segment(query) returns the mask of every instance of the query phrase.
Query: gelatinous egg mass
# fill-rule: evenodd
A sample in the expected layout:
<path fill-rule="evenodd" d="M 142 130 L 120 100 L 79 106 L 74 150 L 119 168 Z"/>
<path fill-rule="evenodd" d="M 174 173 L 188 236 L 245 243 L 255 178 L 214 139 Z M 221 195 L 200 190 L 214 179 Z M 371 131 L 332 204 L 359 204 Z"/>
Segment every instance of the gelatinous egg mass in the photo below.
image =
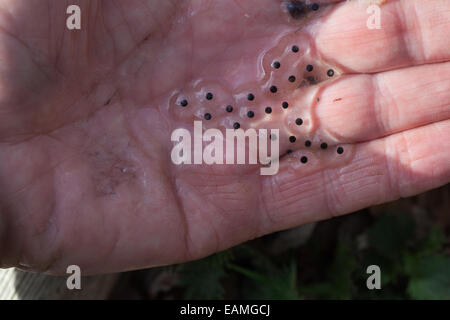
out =
<path fill-rule="evenodd" d="M 283 35 L 272 45 L 255 56 L 255 64 L 261 67 L 260 77 L 238 86 L 227 85 L 227 79 L 194 79 L 183 88 L 179 88 L 169 99 L 168 113 L 188 126 L 196 120 L 203 120 L 204 129 L 215 128 L 225 131 L 225 129 L 278 129 L 280 134 L 268 134 L 270 140 L 279 142 L 280 154 L 294 165 L 313 165 L 323 162 L 336 163 L 338 159 L 344 159 L 349 153 L 349 146 L 342 146 L 336 137 L 320 129 L 320 120 L 316 115 L 316 107 L 325 99 L 335 99 L 322 96 L 323 88 L 331 84 L 342 75 L 342 71 L 330 62 L 323 60 L 314 48 L 313 39 L 308 28 L 300 29 Z M 283 2 L 285 6 L 284 12 L 287 25 L 306 16 L 314 16 L 327 8 L 312 1 L 291 0 Z"/>

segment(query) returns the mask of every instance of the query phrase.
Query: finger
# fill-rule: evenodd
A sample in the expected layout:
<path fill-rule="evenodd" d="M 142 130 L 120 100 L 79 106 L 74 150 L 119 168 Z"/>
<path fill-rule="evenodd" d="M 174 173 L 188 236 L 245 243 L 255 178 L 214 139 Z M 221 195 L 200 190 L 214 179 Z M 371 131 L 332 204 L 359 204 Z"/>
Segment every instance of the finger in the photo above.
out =
<path fill-rule="evenodd" d="M 435 122 L 450 119 L 450 62 L 442 63 L 396 70 L 373 75 L 357 75 L 345 76 L 339 81 L 324 89 L 316 110 L 317 118 L 320 122 L 319 127 L 341 143 L 368 141 L 394 133 Z"/>
<path fill-rule="evenodd" d="M 368 73 L 408 66 L 450 60 L 450 38 L 447 33 L 450 28 L 450 0 L 390 0 L 381 7 L 380 29 L 368 29 L 367 22 L 371 15 L 366 12 L 368 5 L 361 5 L 359 1 L 349 1 L 339 6 L 319 28 L 316 44 L 318 49 L 327 61 L 333 61 L 342 67 L 345 72 L 361 72 Z"/>
<path fill-rule="evenodd" d="M 263 180 L 262 195 L 262 201 L 265 212 L 264 226 L 266 232 L 271 232 L 310 222 L 329 218 L 358 210 L 370 206 L 417 194 L 442 185 L 450 181 L 450 142 L 450 119 L 442 122 L 432 124 L 370 142 L 355 145 L 355 151 L 352 161 L 345 166 L 332 168 L 308 168 L 310 173 L 303 171 L 282 170 L 278 175 Z"/>

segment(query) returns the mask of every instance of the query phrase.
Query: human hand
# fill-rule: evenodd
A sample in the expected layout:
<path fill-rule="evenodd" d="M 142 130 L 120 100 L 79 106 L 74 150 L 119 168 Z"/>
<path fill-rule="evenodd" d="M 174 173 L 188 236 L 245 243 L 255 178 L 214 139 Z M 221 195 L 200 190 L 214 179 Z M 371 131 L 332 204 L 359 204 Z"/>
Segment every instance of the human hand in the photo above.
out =
<path fill-rule="evenodd" d="M 411 196 L 450 182 L 450 2 L 445 0 L 390 0 L 381 7 L 381 30 L 368 30 L 366 7 L 357 2 L 319 1 L 321 7 L 296 20 L 291 18 L 280 0 L 213 1 L 111 0 L 75 1 L 82 9 L 82 30 L 72 31 L 66 29 L 66 2 L 54 0 L 0 0 L 0 265 L 62 274 L 71 263 L 80 266 L 84 274 L 119 271 L 177 263 L 201 257 L 265 234 L 351 212 L 368 206 Z M 221 128 L 239 122 L 242 128 L 280 128 L 281 170 L 274 176 L 261 176 L 256 165 L 174 165 L 171 160 L 171 132 L 177 128 L 192 128 L 194 119 L 201 120 L 207 111 L 213 117 L 203 125 Z M 249 91 L 257 98 L 251 103 L 240 96 Z M 204 90 L 214 92 L 214 100 L 204 100 Z M 292 45 L 299 45 L 299 53 L 284 51 Z M 267 87 L 276 82 L 279 91 L 272 94 Z M 185 108 L 178 105 L 183 96 L 189 101 Z M 272 67 L 276 58 L 282 64 L 278 70 Z M 227 113 L 224 106 L 233 104 L 233 112 Z M 252 119 L 245 116 L 250 109 L 256 114 Z M 281 101 L 289 101 L 289 108 L 282 109 Z M 272 114 L 265 115 L 265 106 L 271 106 Z M 301 85 L 304 75 L 314 76 Z M 286 76 L 297 75 L 292 84 Z M 326 72 L 331 68 L 336 72 L 331 77 Z M 309 63 L 315 70 L 304 71 Z M 301 116 L 301 127 L 294 121 Z M 326 141 L 328 149 L 319 147 Z"/>

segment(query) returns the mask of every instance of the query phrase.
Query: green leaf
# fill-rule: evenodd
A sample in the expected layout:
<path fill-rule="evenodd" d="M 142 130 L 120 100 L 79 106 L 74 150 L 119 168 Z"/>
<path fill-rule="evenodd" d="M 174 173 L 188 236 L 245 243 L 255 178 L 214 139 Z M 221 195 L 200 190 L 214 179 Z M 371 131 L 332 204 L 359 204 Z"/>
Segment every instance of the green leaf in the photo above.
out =
<path fill-rule="evenodd" d="M 237 266 L 231 265 L 230 268 L 246 277 L 251 282 L 245 288 L 246 294 L 246 298 L 251 299 L 259 299 L 264 300 L 268 299 L 273 300 L 295 300 L 300 298 L 297 286 L 297 268 L 295 262 L 292 261 L 289 266 L 281 267 L 273 267 L 269 270 L 262 272 L 253 271 Z"/>
<path fill-rule="evenodd" d="M 412 274 L 407 290 L 408 293 L 412 299 L 450 299 L 450 257 L 439 255 L 430 256 L 417 258 L 414 265 L 410 267 Z"/>
<path fill-rule="evenodd" d="M 215 254 L 203 259 L 187 263 L 180 265 L 178 270 L 179 274 L 179 285 L 185 288 L 184 299 L 223 299 L 224 293 L 224 289 L 221 281 L 225 275 L 225 267 L 233 257 L 230 250 Z"/>
<path fill-rule="evenodd" d="M 334 281 L 333 281 L 335 288 L 335 299 L 350 299 L 353 285 L 352 280 L 352 274 L 356 267 L 356 261 L 355 257 L 352 252 L 349 244 L 345 242 L 341 242 L 338 246 L 336 252 L 336 256 L 330 271 Z"/>
<path fill-rule="evenodd" d="M 427 255 L 434 254 L 441 250 L 445 242 L 445 235 L 441 227 L 434 227 L 427 236 L 422 242 L 419 246 L 418 253 L 419 254 L 423 255 Z"/>

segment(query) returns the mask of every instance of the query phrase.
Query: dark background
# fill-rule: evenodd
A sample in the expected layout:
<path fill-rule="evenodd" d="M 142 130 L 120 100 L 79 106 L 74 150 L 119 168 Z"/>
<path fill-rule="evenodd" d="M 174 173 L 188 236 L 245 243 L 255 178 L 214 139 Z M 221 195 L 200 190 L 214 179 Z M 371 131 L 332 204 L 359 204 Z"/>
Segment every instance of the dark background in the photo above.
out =
<path fill-rule="evenodd" d="M 123 273 L 110 295 L 111 299 L 318 299 L 450 299 L 450 184 L 443 187 L 412 198 L 402 199 L 389 204 L 368 208 L 349 215 L 273 234 L 260 238 L 200 260 L 175 266 Z M 366 284 L 367 277 L 366 268 L 375 264 L 381 268 L 381 290 L 368 290 Z"/>

